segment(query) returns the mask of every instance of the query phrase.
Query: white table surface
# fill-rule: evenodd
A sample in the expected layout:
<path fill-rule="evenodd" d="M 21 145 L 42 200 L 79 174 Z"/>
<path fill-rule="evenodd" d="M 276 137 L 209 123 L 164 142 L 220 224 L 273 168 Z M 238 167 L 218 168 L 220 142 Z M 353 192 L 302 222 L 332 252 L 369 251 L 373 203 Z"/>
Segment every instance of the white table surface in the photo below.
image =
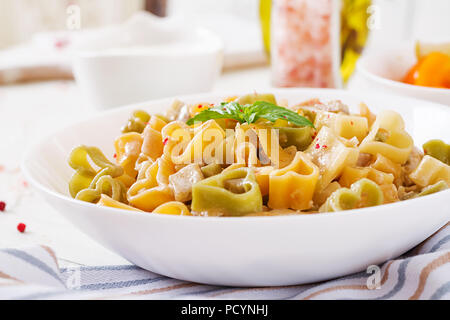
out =
<path fill-rule="evenodd" d="M 0 201 L 7 202 L 7 210 L 0 213 L 0 248 L 7 247 L 20 247 L 39 244 L 44 244 L 55 250 L 61 266 L 66 266 L 74 264 L 89 265 L 105 265 L 124 264 L 128 262 L 90 239 L 64 219 L 48 204 L 33 191 L 24 180 L 19 168 L 20 162 L 27 148 L 50 133 L 73 122 L 89 117 L 99 111 L 90 108 L 84 103 L 78 88 L 74 82 L 68 81 L 57 81 L 9 86 L 0 86 Z M 261 90 L 270 88 L 270 73 L 268 68 L 262 67 L 224 73 L 215 86 L 214 91 L 246 90 L 250 92 L 256 89 Z M 25 234 L 18 232 L 16 227 L 19 222 L 25 223 L 27 227 Z"/>

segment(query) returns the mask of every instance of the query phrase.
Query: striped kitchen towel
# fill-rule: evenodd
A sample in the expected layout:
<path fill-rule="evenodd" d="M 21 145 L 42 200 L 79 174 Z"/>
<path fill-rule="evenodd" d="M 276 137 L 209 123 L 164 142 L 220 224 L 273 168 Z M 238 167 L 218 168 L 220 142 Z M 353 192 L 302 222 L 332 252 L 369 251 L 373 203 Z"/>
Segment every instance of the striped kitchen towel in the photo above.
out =
<path fill-rule="evenodd" d="M 23 250 L 15 249 L 0 249 L 0 299 L 450 299 L 450 222 L 444 227 L 418 246 L 397 259 L 389 261 L 374 269 L 374 273 L 363 272 L 325 282 L 305 285 L 255 288 L 235 288 L 204 285 L 172 279 L 129 265 L 119 266 L 59 268 L 56 256 L 50 248 L 43 246 L 37 246 Z"/>

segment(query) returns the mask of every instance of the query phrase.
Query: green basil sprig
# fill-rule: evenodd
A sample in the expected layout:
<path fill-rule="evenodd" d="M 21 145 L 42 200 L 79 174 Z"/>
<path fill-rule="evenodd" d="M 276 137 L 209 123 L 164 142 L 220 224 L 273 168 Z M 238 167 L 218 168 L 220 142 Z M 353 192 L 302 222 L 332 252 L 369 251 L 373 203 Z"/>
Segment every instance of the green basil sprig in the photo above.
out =
<path fill-rule="evenodd" d="M 252 104 L 241 105 L 236 102 L 229 102 L 227 103 L 223 102 L 199 113 L 187 121 L 188 126 L 198 122 L 202 122 L 213 119 L 233 119 L 241 123 L 253 123 L 262 118 L 272 122 L 274 122 L 279 119 L 286 120 L 297 126 L 303 127 L 308 126 L 314 128 L 314 126 L 312 122 L 306 118 L 289 109 L 264 101 L 258 101 Z"/>

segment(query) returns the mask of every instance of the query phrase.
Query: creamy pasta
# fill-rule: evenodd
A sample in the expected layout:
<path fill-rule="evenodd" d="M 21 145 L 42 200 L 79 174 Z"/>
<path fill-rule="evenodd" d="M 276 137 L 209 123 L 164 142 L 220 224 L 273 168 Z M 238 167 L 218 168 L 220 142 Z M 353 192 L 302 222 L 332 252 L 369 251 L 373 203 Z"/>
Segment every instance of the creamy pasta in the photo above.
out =
<path fill-rule="evenodd" d="M 272 94 L 254 94 L 238 97 L 230 97 L 218 104 L 204 102 L 190 105 L 176 100 L 166 115 L 150 115 L 141 109 L 133 113 L 114 142 L 114 161 L 110 161 L 97 147 L 77 146 L 70 155 L 69 164 L 75 171 L 68 185 L 71 197 L 99 205 L 135 211 L 174 215 L 201 216 L 254 216 L 312 214 L 368 207 L 420 197 L 447 189 L 450 184 L 450 146 L 439 140 L 431 140 L 424 145 L 424 152 L 415 147 L 401 116 L 396 111 L 383 111 L 375 116 L 365 104 L 360 104 L 360 114 L 351 114 L 348 107 L 340 101 L 323 101 L 313 99 L 288 107 L 280 107 Z"/>

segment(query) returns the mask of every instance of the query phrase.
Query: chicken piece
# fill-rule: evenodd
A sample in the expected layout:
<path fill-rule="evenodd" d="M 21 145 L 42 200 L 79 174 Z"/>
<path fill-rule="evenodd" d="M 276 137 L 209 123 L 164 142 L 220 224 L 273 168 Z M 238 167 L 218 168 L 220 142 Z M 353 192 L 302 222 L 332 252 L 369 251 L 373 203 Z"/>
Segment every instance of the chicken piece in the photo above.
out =
<path fill-rule="evenodd" d="M 168 120 L 170 121 L 174 121 L 177 119 L 181 109 L 185 104 L 182 101 L 175 99 L 169 109 L 167 110 L 165 115 Z"/>
<path fill-rule="evenodd" d="M 369 166 L 372 160 L 372 155 L 367 153 L 359 153 L 359 154 L 356 166 L 359 167 L 364 167 Z"/>
<path fill-rule="evenodd" d="M 410 178 L 409 177 L 410 173 L 414 171 L 417 167 L 421 161 L 423 157 L 423 153 L 416 147 L 414 147 L 411 152 L 407 161 L 402 167 L 401 178 L 404 185 L 409 186 L 413 185 L 414 184 Z"/>
<path fill-rule="evenodd" d="M 189 106 L 183 102 L 178 100 L 175 100 L 167 111 L 165 117 L 170 121 L 181 121 L 186 122 L 190 119 L 190 115 Z"/>
<path fill-rule="evenodd" d="M 344 104 L 339 100 L 334 100 L 326 102 L 322 102 L 318 99 L 311 99 L 294 106 L 293 105 L 293 110 L 297 111 L 300 109 L 306 111 L 312 112 L 317 111 L 322 111 L 334 113 L 350 115 L 348 106 Z"/>
<path fill-rule="evenodd" d="M 190 164 L 180 170 L 176 173 L 169 176 L 169 182 L 173 190 L 176 201 L 184 202 L 192 200 L 192 186 L 196 183 L 204 179 L 203 174 L 198 164 Z"/>
<path fill-rule="evenodd" d="M 398 189 L 398 196 L 399 200 L 407 200 L 412 198 L 416 196 L 417 194 L 418 189 L 416 185 L 409 187 L 399 186 Z"/>

